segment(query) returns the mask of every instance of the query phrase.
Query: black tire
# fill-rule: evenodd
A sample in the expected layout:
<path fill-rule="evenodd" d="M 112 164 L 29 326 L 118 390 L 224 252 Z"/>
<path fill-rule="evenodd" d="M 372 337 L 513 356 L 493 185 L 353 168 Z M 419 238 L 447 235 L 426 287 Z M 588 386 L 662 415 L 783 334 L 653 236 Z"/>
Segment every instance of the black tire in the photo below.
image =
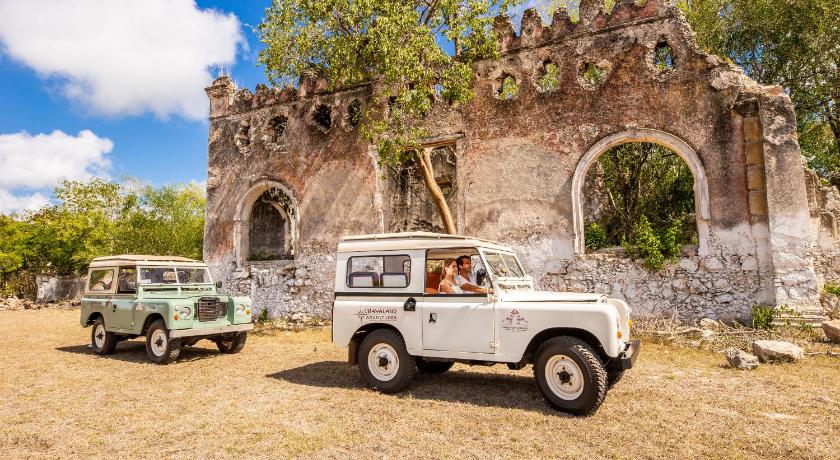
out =
<path fill-rule="evenodd" d="M 395 331 L 388 329 L 378 329 L 367 335 L 362 342 L 359 348 L 357 357 L 361 375 L 370 387 L 384 393 L 395 393 L 403 390 L 409 386 L 416 377 L 418 371 L 416 358 L 408 354 L 403 338 Z M 371 367 L 371 360 L 376 360 L 373 369 Z"/>
<path fill-rule="evenodd" d="M 607 373 L 601 360 L 591 347 L 582 340 L 572 337 L 561 336 L 550 339 L 543 343 L 537 351 L 534 366 L 535 379 L 546 400 L 556 409 L 577 415 L 592 415 L 604 401 L 607 391 Z M 547 376 L 548 370 L 552 373 L 550 383 Z M 553 378 L 556 371 L 557 378 Z"/>
<path fill-rule="evenodd" d="M 231 354 L 239 353 L 243 348 L 246 342 L 247 336 L 247 332 L 237 332 L 217 338 L 215 341 L 218 348 L 222 353 Z"/>
<path fill-rule="evenodd" d="M 416 361 L 418 369 L 421 373 L 434 374 L 442 374 L 446 372 L 452 368 L 455 362 L 447 361 L 431 361 L 425 360 L 421 358 L 416 358 Z"/>
<path fill-rule="evenodd" d="M 179 356 L 182 348 L 182 344 L 180 339 L 170 339 L 165 323 L 162 319 L 158 319 L 149 326 L 146 336 L 146 349 L 149 359 L 156 364 L 168 364 L 176 360 Z"/>
<path fill-rule="evenodd" d="M 91 337 L 91 347 L 96 354 L 101 355 L 105 355 L 112 354 L 115 350 L 118 340 L 117 336 L 113 333 L 106 330 L 104 321 L 102 317 L 98 317 L 94 322 L 92 326 Z"/>

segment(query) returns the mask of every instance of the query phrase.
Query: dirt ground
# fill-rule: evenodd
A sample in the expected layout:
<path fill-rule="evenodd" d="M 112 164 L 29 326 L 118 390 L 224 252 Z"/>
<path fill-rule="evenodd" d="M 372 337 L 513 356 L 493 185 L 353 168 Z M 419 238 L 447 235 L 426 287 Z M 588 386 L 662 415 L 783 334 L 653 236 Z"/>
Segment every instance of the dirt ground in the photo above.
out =
<path fill-rule="evenodd" d="M 0 458 L 53 457 L 161 457 L 476 458 L 560 458 L 581 455 L 590 458 L 756 457 L 769 458 L 837 458 L 840 441 L 840 358 L 829 356 L 810 356 L 802 364 L 764 365 L 752 372 L 726 369 L 723 356 L 706 351 L 646 344 L 637 364 L 609 394 L 601 409 L 591 418 L 575 418 L 553 411 L 546 405 L 533 381 L 531 367 L 512 372 L 505 367 L 471 367 L 459 364 L 443 376 L 421 377 L 409 391 L 398 396 L 379 394 L 364 388 L 357 369 L 346 367 L 346 351 L 331 344 L 329 329 L 251 335 L 242 354 L 221 356 L 210 341 L 185 350 L 180 361 L 167 367 L 148 364 L 141 340 L 120 343 L 116 354 L 100 359 L 87 349 L 90 330 L 78 326 L 77 311 L 0 311 L 0 323 L 6 325 L 0 343 Z"/>

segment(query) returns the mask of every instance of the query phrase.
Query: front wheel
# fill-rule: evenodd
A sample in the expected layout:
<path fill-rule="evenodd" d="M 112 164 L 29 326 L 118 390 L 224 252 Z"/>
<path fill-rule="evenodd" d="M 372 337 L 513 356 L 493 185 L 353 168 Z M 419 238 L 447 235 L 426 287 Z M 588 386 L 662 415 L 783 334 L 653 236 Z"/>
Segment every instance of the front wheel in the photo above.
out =
<path fill-rule="evenodd" d="M 385 329 L 380 329 L 372 332 L 366 336 L 362 342 L 358 352 L 358 361 L 361 375 L 371 387 L 384 393 L 396 393 L 408 387 L 417 375 L 417 363 L 415 357 L 408 354 L 402 337 L 393 330 Z"/>
<path fill-rule="evenodd" d="M 590 346 L 578 338 L 562 336 L 547 340 L 538 349 L 534 366 L 535 379 L 546 400 L 557 409 L 577 415 L 590 415 L 596 411 L 605 398 L 607 390 L 607 373 L 600 359 Z"/>
<path fill-rule="evenodd" d="M 118 341 L 115 334 L 106 330 L 104 321 L 102 317 L 98 317 L 94 322 L 92 326 L 91 339 L 91 347 L 96 354 L 103 355 L 112 354 L 116 347 Z"/>
<path fill-rule="evenodd" d="M 168 364 L 174 361 L 179 357 L 182 346 L 180 339 L 174 339 L 170 338 L 164 321 L 159 319 L 151 324 L 147 330 L 146 339 L 146 348 L 147 354 L 150 360 L 157 364 Z"/>
<path fill-rule="evenodd" d="M 240 352 L 243 348 L 245 344 L 247 336 L 247 332 L 236 332 L 220 337 L 215 341 L 219 350 L 223 353 L 230 354 L 234 354 Z"/>

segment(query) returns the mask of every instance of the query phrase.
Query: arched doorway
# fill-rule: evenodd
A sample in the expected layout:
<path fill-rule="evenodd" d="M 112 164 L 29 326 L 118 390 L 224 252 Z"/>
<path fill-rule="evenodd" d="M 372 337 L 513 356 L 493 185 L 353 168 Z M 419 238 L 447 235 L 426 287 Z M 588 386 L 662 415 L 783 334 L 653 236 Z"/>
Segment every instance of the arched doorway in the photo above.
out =
<path fill-rule="evenodd" d="M 630 143 L 649 143 L 659 145 L 671 151 L 684 161 L 693 176 L 693 185 L 696 225 L 698 244 L 698 254 L 703 255 L 708 254 L 709 216 L 709 201 L 708 184 L 702 163 L 694 150 L 686 143 L 677 137 L 661 131 L 646 129 L 634 129 L 611 135 L 603 139 L 590 148 L 579 162 L 572 179 L 572 196 L 575 252 L 579 254 L 585 253 L 586 248 L 585 237 L 585 219 L 583 190 L 587 174 L 592 166 L 602 154 L 619 145 Z"/>
<path fill-rule="evenodd" d="M 286 260 L 293 259 L 296 253 L 298 212 L 297 203 L 290 191 L 283 184 L 273 181 L 262 181 L 250 189 L 240 201 L 237 208 L 234 234 L 238 265 L 248 262 Z"/>

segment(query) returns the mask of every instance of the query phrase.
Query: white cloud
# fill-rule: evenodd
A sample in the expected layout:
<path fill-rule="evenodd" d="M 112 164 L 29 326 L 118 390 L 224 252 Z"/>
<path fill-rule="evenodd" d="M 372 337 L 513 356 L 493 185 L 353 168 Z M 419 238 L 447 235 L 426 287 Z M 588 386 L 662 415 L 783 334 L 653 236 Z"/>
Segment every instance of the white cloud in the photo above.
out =
<path fill-rule="evenodd" d="M 13 212 L 25 210 L 36 210 L 48 204 L 49 202 L 48 198 L 43 193 L 37 193 L 21 196 L 17 196 L 5 190 L 0 189 L 0 213 L 8 214 Z"/>
<path fill-rule="evenodd" d="M 112 163 L 108 155 L 113 148 L 113 142 L 106 138 L 101 138 L 87 130 L 81 131 L 76 137 L 57 130 L 49 134 L 32 135 L 26 132 L 21 132 L 10 134 L 0 134 L 0 211 L 7 212 L 16 210 L 37 208 L 47 203 L 47 198 L 41 193 L 25 195 L 16 195 L 12 191 L 46 189 L 54 187 L 60 180 L 83 180 L 94 176 L 107 177 Z"/>
<path fill-rule="evenodd" d="M 203 89 L 212 79 L 210 67 L 234 64 L 238 45 L 246 46 L 236 15 L 198 9 L 194 0 L 0 0 L 0 37 L 5 53 L 35 70 L 43 77 L 58 77 L 65 96 L 82 103 L 97 113 L 113 116 L 134 115 L 151 112 L 162 118 L 175 114 L 192 119 L 207 117 L 208 102 Z"/>

